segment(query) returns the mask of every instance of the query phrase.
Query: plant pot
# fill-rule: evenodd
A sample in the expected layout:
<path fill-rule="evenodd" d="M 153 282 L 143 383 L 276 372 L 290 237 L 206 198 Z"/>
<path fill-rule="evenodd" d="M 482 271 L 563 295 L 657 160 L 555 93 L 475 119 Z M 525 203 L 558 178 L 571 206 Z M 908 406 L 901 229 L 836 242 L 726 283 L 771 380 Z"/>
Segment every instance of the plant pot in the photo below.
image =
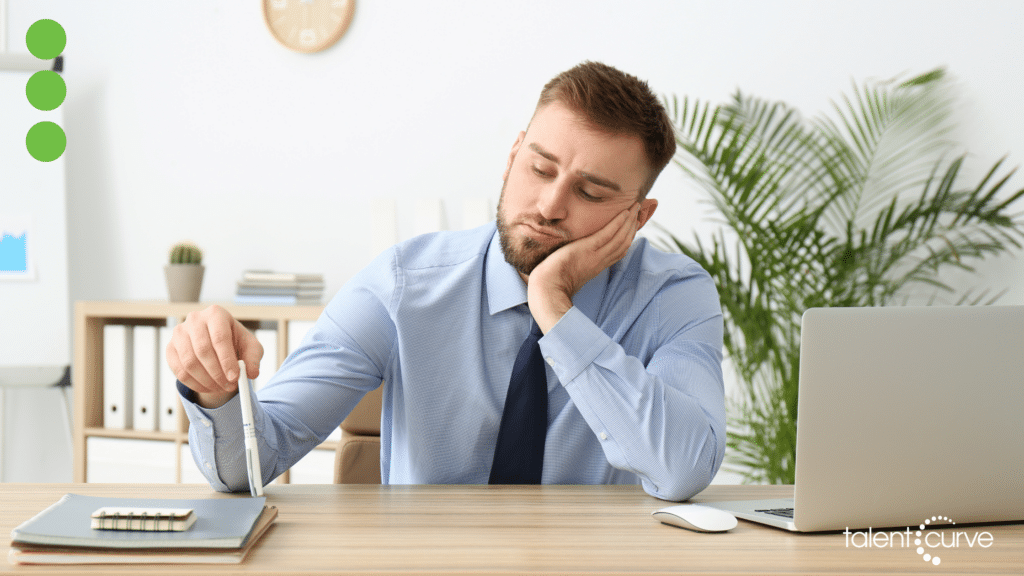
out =
<path fill-rule="evenodd" d="M 170 302 L 198 302 L 200 295 L 204 270 L 204 266 L 200 264 L 170 264 L 165 266 L 165 275 L 167 283 L 169 298 Z"/>

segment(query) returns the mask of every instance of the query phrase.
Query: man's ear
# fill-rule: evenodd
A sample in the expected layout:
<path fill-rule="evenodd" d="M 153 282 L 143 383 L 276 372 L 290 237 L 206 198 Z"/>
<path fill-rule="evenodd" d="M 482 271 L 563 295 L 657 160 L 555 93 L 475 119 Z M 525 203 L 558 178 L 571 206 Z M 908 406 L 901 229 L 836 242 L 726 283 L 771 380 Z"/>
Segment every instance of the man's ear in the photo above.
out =
<path fill-rule="evenodd" d="M 655 199 L 645 199 L 640 202 L 640 209 L 637 215 L 638 220 L 638 224 L 637 228 L 638 230 L 644 226 L 654 213 L 658 205 L 658 201 Z"/>
<path fill-rule="evenodd" d="M 502 177 L 503 181 L 507 181 L 508 176 L 509 176 L 514 159 L 525 138 L 526 131 L 521 131 L 518 136 L 510 152 L 507 162 L 506 169 Z"/>

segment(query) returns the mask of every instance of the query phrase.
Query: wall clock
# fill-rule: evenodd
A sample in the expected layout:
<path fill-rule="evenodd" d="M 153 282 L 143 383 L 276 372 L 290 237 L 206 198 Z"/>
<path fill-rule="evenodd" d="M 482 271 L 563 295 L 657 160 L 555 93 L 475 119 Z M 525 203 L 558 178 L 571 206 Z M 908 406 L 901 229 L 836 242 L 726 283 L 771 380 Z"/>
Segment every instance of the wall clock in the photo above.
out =
<path fill-rule="evenodd" d="M 271 33 L 281 44 L 295 51 L 308 53 L 321 51 L 331 46 L 345 34 L 351 22 L 354 12 L 355 0 L 262 0 L 264 20 Z"/>

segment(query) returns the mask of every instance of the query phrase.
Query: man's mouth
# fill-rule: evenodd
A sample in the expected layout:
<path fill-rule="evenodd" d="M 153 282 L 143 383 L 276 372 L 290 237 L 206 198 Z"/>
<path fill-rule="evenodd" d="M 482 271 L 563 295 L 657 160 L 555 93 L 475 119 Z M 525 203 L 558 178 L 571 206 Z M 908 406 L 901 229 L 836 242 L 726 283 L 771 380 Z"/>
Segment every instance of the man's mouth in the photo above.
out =
<path fill-rule="evenodd" d="M 520 224 L 528 229 L 528 233 L 532 236 L 536 236 L 543 240 L 559 241 L 564 240 L 565 235 L 554 229 L 542 227 L 529 223 L 524 222 Z"/>

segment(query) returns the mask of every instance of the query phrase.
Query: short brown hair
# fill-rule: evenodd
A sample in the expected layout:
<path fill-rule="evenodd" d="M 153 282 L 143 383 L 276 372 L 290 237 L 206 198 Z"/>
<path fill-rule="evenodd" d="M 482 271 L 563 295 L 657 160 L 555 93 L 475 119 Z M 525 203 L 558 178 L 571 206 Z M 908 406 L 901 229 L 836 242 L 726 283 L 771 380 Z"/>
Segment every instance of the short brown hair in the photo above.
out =
<path fill-rule="evenodd" d="M 602 63 L 586 61 L 556 76 L 546 84 L 542 91 L 537 105 L 539 109 L 557 100 L 586 118 L 597 127 L 614 134 L 625 134 L 639 137 L 652 171 L 640 195 L 646 196 L 659 174 L 674 156 L 676 144 L 673 126 L 662 103 L 645 82 L 634 76 Z"/>

